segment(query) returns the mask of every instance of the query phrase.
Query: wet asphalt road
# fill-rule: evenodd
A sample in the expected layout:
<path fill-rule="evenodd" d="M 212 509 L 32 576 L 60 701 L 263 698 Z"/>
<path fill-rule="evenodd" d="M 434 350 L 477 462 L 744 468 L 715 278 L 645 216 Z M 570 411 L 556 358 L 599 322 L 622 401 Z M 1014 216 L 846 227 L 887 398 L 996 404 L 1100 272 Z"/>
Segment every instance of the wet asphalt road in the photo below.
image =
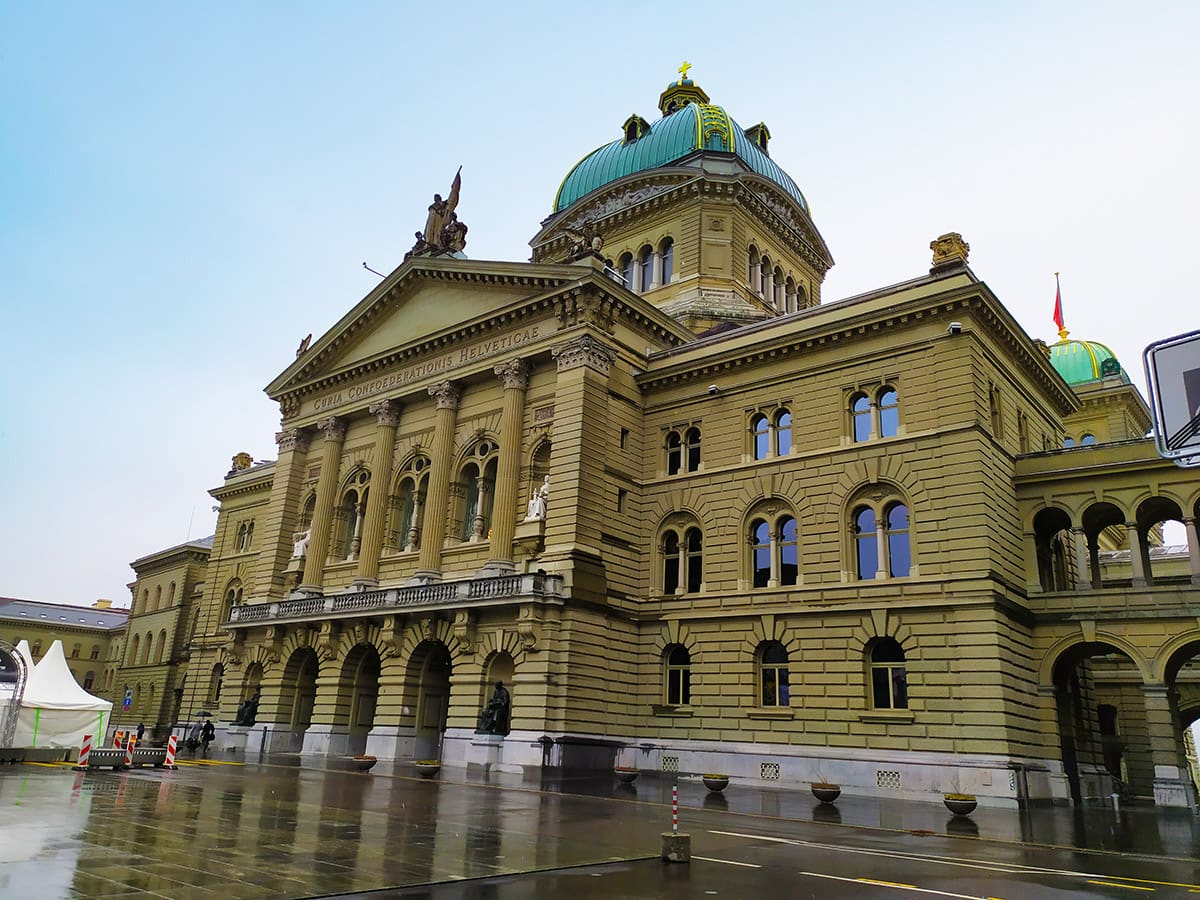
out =
<path fill-rule="evenodd" d="M 966 821 L 950 817 L 938 804 L 843 797 L 834 808 L 822 807 L 806 794 L 734 783 L 724 795 L 710 795 L 696 780 L 680 779 L 681 828 L 691 835 L 693 862 L 685 866 L 660 861 L 661 832 L 670 828 L 670 781 L 645 774 L 633 785 L 617 785 L 606 775 L 484 775 L 481 770 L 444 769 L 435 780 L 417 778 L 410 765 L 380 766 L 368 774 L 316 766 L 293 757 L 249 764 L 233 760 L 186 760 L 179 771 L 75 772 L 67 765 L 0 766 L 0 897 L 300 898 L 322 896 L 457 898 L 909 897 L 1107 897 L 1200 895 L 1200 827 L 1191 814 L 1138 809 L 1012 811 L 981 809 Z"/>

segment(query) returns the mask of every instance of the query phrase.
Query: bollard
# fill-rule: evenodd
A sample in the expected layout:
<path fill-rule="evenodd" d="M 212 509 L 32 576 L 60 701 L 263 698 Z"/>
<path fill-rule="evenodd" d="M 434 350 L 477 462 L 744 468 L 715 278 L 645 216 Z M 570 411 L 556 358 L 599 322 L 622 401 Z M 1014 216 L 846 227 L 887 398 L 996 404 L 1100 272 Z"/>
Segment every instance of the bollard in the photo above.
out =
<path fill-rule="evenodd" d="M 690 834 L 678 832 L 678 787 L 676 782 L 672 789 L 672 830 L 661 834 L 661 858 L 666 862 L 690 863 L 691 854 L 690 845 Z"/>
<path fill-rule="evenodd" d="M 134 750 L 136 743 L 136 737 L 131 735 L 128 739 L 125 750 L 125 760 L 124 764 L 125 768 L 129 768 L 132 766 Z"/>
<path fill-rule="evenodd" d="M 78 771 L 85 770 L 88 766 L 88 760 L 91 752 L 92 734 L 84 735 L 79 752 L 77 763 L 73 768 Z"/>
<path fill-rule="evenodd" d="M 177 747 L 177 737 L 173 734 L 168 737 L 164 763 L 163 768 L 174 770 L 179 768 L 175 762 L 175 758 Z"/>

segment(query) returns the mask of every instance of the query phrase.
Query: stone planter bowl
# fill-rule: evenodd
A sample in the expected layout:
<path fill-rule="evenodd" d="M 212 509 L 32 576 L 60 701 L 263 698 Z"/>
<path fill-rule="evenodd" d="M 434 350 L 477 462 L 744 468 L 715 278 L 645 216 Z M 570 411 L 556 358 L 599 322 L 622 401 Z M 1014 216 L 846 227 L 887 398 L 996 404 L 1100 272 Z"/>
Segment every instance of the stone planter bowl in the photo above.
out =
<path fill-rule="evenodd" d="M 977 800 L 974 796 L 966 795 L 952 795 L 948 794 L 943 797 L 944 804 L 949 811 L 957 816 L 966 816 L 972 813 L 977 807 Z"/>
<path fill-rule="evenodd" d="M 637 778 L 640 773 L 638 769 L 626 767 L 614 767 L 614 776 L 623 783 L 627 784 L 631 783 Z"/>
<path fill-rule="evenodd" d="M 418 774 L 427 778 L 431 778 L 437 775 L 441 767 L 440 762 L 418 761 L 415 764 Z"/>
<path fill-rule="evenodd" d="M 368 772 L 377 762 L 377 757 L 368 755 L 351 756 L 350 762 L 353 769 L 360 772 Z"/>
<path fill-rule="evenodd" d="M 840 795 L 840 786 L 826 783 L 813 783 L 810 788 L 813 795 L 816 799 L 822 803 L 830 804 L 836 801 Z"/>
<path fill-rule="evenodd" d="M 723 791 L 729 785 L 729 776 L 722 774 L 703 774 L 701 777 L 704 784 L 710 791 L 717 792 Z"/>

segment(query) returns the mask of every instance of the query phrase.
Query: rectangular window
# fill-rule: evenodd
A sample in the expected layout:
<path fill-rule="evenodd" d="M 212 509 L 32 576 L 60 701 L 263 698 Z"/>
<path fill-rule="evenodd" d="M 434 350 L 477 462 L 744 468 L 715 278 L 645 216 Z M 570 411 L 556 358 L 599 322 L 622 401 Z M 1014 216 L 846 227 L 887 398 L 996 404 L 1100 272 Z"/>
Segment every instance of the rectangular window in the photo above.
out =
<path fill-rule="evenodd" d="M 626 428 L 620 428 L 619 445 L 621 449 L 626 449 L 631 432 Z"/>
<path fill-rule="evenodd" d="M 617 494 L 617 512 L 624 512 L 628 491 L 624 489 L 618 489 Z"/>

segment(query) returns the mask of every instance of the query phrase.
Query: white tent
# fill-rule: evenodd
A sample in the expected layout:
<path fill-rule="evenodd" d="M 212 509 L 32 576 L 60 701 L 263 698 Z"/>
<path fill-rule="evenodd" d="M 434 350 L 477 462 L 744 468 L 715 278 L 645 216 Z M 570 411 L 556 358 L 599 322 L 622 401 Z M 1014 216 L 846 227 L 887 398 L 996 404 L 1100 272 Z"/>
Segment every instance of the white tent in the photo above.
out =
<path fill-rule="evenodd" d="M 111 702 L 91 695 L 79 686 L 67 665 L 61 642 L 56 639 L 29 675 L 22 698 L 14 742 L 15 747 L 67 749 L 79 747 L 84 735 L 92 734 L 95 742 L 101 741 L 112 706 Z"/>

